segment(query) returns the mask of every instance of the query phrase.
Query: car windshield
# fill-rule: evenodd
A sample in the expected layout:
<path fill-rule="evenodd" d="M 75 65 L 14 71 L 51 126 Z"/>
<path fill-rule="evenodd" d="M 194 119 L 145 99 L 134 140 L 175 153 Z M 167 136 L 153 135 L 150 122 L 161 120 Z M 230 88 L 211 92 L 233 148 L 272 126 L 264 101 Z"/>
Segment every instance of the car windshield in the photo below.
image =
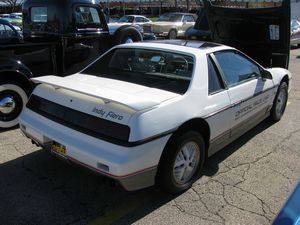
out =
<path fill-rule="evenodd" d="M 133 23 L 134 19 L 134 17 L 132 16 L 125 16 L 121 17 L 118 21 L 120 23 L 125 23 L 123 22 L 127 23 L 125 22 L 129 23 Z"/>
<path fill-rule="evenodd" d="M 291 24 L 292 29 L 296 29 L 300 28 L 300 25 L 298 21 L 297 20 L 293 20 L 292 19 Z"/>
<path fill-rule="evenodd" d="M 188 89 L 192 76 L 194 65 L 194 58 L 188 55 L 158 50 L 150 50 L 134 48 L 120 48 L 111 51 L 99 59 L 83 71 L 81 72 L 85 74 L 114 79 L 141 85 L 153 88 L 156 88 L 180 94 L 184 94 Z"/>
<path fill-rule="evenodd" d="M 182 16 L 183 15 L 177 14 L 164 14 L 160 16 L 157 20 L 157 21 L 164 22 L 181 22 Z"/>

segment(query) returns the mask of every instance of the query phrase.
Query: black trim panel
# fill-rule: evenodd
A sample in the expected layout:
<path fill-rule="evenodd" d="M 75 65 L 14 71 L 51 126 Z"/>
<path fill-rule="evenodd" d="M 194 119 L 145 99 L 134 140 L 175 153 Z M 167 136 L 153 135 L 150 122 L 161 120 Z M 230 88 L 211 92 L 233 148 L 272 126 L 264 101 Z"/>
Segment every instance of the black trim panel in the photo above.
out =
<path fill-rule="evenodd" d="M 37 96 L 33 94 L 27 104 L 27 108 L 47 118 L 63 125 L 71 128 L 94 137 L 105 139 L 113 139 L 117 141 L 128 141 L 130 130 L 128 126 L 120 124 L 99 118 L 76 110 L 58 104 Z"/>

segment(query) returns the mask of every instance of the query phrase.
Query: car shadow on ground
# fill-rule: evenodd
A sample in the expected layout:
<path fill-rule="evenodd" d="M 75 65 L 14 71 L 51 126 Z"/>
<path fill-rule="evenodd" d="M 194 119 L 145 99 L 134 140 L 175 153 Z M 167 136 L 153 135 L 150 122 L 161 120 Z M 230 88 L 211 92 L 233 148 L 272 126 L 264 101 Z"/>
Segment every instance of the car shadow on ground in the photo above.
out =
<path fill-rule="evenodd" d="M 16 127 L 8 128 L 0 128 L 0 134 L 4 132 L 11 131 L 18 129 L 19 129 L 19 126 L 14 126 Z"/>
<path fill-rule="evenodd" d="M 267 120 L 266 120 L 255 127 L 246 133 L 226 147 L 224 148 L 214 155 L 207 160 L 206 165 L 204 169 L 203 174 L 207 176 L 214 176 L 219 170 L 219 164 L 229 157 L 230 156 L 244 145 L 250 140 L 254 137 L 262 132 L 274 124 L 274 123 Z"/>
<path fill-rule="evenodd" d="M 166 194 L 160 191 L 155 187 L 133 192 L 128 192 L 118 185 L 112 185 L 111 180 L 95 174 L 77 166 L 71 165 L 55 157 L 43 150 L 39 150 L 32 153 L 24 155 L 16 159 L 0 164 L 0 224 L 24 224 L 28 225 L 35 224 L 102 224 L 131 224 L 140 219 L 176 198 L 177 196 Z M 209 176 L 214 176 L 218 171 L 218 165 L 252 138 L 273 124 L 268 122 L 263 122 L 221 151 L 209 159 L 204 171 L 204 175 Z"/>

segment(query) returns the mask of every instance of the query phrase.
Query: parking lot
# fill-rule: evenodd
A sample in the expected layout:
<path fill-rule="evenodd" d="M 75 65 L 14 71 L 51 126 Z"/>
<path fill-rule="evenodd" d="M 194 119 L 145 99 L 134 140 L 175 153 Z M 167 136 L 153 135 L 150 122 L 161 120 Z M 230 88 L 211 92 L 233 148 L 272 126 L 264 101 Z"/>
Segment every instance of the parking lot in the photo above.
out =
<path fill-rule="evenodd" d="M 62 161 L 39 148 L 32 145 L 30 141 L 22 135 L 19 129 L 0 131 L 0 224 L 27 224 L 122 224 L 252 224 L 270 224 L 295 186 L 299 182 L 300 172 L 300 105 L 300 49 L 292 49 L 290 60 L 290 70 L 293 75 L 293 87 L 285 114 L 282 120 L 275 124 L 264 122 L 212 157 L 207 162 L 203 176 L 193 186 L 189 191 L 178 196 L 171 196 L 160 192 L 154 187 L 135 192 L 127 192 L 120 186 L 103 177 Z"/>

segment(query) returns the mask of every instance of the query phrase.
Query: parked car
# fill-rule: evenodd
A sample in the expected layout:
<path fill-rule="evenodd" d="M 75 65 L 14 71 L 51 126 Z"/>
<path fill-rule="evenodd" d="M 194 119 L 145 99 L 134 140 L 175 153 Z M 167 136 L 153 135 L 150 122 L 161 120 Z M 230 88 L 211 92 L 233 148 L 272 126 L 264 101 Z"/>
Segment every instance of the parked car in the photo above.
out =
<path fill-rule="evenodd" d="M 32 141 L 60 157 L 88 168 L 118 181 L 128 190 L 135 190 L 158 184 L 173 193 L 181 192 L 189 188 L 199 176 L 206 158 L 212 155 L 266 118 L 279 121 L 284 114 L 290 88 L 291 73 L 283 68 L 265 68 L 238 50 L 222 45 L 206 42 L 197 42 L 181 40 L 166 40 L 158 42 L 144 42 L 121 45 L 113 48 L 81 72 L 67 77 L 46 76 L 32 79 L 37 85 L 20 117 L 20 128 Z"/>
<path fill-rule="evenodd" d="M 9 14 L 0 14 L 0 18 L 10 17 L 9 16 L 11 15 Z"/>
<path fill-rule="evenodd" d="M 11 13 L 10 16 L 12 18 L 17 18 L 22 19 L 22 15 L 23 17 L 22 12 L 18 12 L 16 13 Z"/>
<path fill-rule="evenodd" d="M 194 26 L 197 16 L 198 15 L 186 13 L 166 13 L 164 14 L 163 14 L 158 18 L 156 22 L 153 22 L 149 24 L 145 24 L 143 28 L 145 34 L 151 34 L 151 33 L 157 36 L 158 37 L 162 37 L 171 39 L 175 39 L 178 37 L 184 37 L 186 30 Z"/>
<path fill-rule="evenodd" d="M 8 17 L 2 18 L 15 26 L 22 27 L 22 17 L 21 17 L 15 16 L 17 17 Z"/>
<path fill-rule="evenodd" d="M 5 20 L 1 19 L 0 20 L 0 44 L 14 44 L 23 43 L 23 36 L 22 36 L 20 28 L 14 26 Z"/>
<path fill-rule="evenodd" d="M 121 28 L 127 27 L 130 26 L 134 27 L 142 33 L 143 25 L 149 23 L 151 23 L 151 20 L 143 16 L 137 15 L 128 15 L 121 17 L 117 22 L 113 23 L 109 23 L 108 26 L 110 33 L 112 34 L 116 32 Z M 133 42 L 135 41 L 131 38 L 133 37 L 124 36 L 125 39 L 120 40 L 120 43 L 128 43 Z"/>
<path fill-rule="evenodd" d="M 106 16 L 107 23 L 110 24 L 108 23 L 113 23 L 117 22 L 120 18 L 119 16 Z"/>
<path fill-rule="evenodd" d="M 296 46 L 300 47 L 300 22 L 298 20 L 292 19 L 291 22 L 291 45 L 298 45 Z"/>

